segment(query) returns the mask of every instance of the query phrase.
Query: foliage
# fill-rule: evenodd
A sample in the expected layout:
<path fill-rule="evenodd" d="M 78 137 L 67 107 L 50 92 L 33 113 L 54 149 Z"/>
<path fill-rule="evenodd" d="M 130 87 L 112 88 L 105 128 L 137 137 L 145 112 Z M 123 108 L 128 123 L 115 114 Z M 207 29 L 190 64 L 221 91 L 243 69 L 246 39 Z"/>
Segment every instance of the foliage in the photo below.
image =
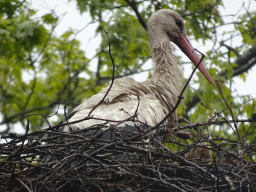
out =
<path fill-rule="evenodd" d="M 28 9 L 26 2 L 12 2 L 20 6 L 19 10 L 17 6 L 11 16 L 7 1 L 0 4 L 2 12 L 0 16 L 0 32 L 2 45 L 0 49 L 0 73 L 1 103 L 0 107 L 3 120 L 1 124 L 6 124 L 8 129 L 4 132 L 9 132 L 15 122 L 21 122 L 24 128 L 24 115 L 39 113 L 48 116 L 53 113 L 58 104 L 68 102 L 75 99 L 71 106 L 79 104 L 82 100 L 99 91 L 101 86 L 95 88 L 95 78 L 87 68 L 89 60 L 85 57 L 85 53 L 80 48 L 80 42 L 72 37 L 75 33 L 71 29 L 63 34 L 61 37 L 54 37 L 53 32 L 58 23 L 58 17 L 53 13 L 47 14 L 38 19 L 34 19 L 36 11 Z M 40 114 L 28 117 L 32 125 L 32 132 L 46 124 L 45 121 Z M 86 72 L 87 78 L 83 77 Z M 73 95 L 80 95 L 79 97 Z"/>
<path fill-rule="evenodd" d="M 2 123 L 7 128 L 2 132 L 7 134 L 18 121 L 25 127 L 24 120 L 27 115 L 37 113 L 48 116 L 55 112 L 59 104 L 69 104 L 69 110 L 81 103 L 85 99 L 101 90 L 111 78 L 112 64 L 108 52 L 108 42 L 104 30 L 109 32 L 113 55 L 116 65 L 115 77 L 135 74 L 143 71 L 143 67 L 151 56 L 150 48 L 146 32 L 146 23 L 151 14 L 161 8 L 173 9 L 180 13 L 184 19 L 188 35 L 203 43 L 212 41 L 213 45 L 205 52 L 207 56 L 205 62 L 213 78 L 222 81 L 223 94 L 230 106 L 245 102 L 251 98 L 234 93 L 230 86 L 233 81 L 233 77 L 238 76 L 246 81 L 246 72 L 256 63 L 250 64 L 255 56 L 248 57 L 247 61 L 239 62 L 255 51 L 256 29 L 255 31 L 256 12 L 247 13 L 238 17 L 238 21 L 229 24 L 225 23 L 219 13 L 219 9 L 222 5 L 222 0 L 170 0 L 156 1 L 146 0 L 142 1 L 128 0 L 76 0 L 80 13 L 89 12 L 93 22 L 97 22 L 98 26 L 95 36 L 102 39 L 96 54 L 98 61 L 97 72 L 89 71 L 90 60 L 86 58 L 85 53 L 80 47 L 80 43 L 76 38 L 77 33 L 70 28 L 59 37 L 53 34 L 60 18 L 52 11 L 36 19 L 36 10 L 29 9 L 27 1 L 15 0 L 5 0 L 0 2 L 0 37 L 1 41 L 0 54 L 0 106 Z M 202 122 L 216 112 L 220 112 L 228 118 L 232 118 L 229 111 L 217 89 L 213 89 L 206 79 L 199 74 L 194 82 L 198 88 L 188 87 L 184 102 L 184 108 L 179 110 L 180 116 L 184 116 L 192 122 Z M 236 118 L 249 118 L 255 109 L 255 100 L 232 109 Z M 28 117 L 34 130 L 42 128 L 46 122 L 39 114 Z M 255 135 L 255 129 L 249 129 L 256 125 L 252 124 L 238 124 L 242 134 L 247 134 Z M 218 28 L 225 25 L 234 25 L 235 30 L 231 29 L 224 38 L 219 38 Z M 242 37 L 240 45 L 231 48 L 232 40 L 236 36 Z M 225 125 L 223 133 L 226 134 L 231 128 Z M 246 71 L 242 68 L 248 64 Z M 205 105 L 199 105 L 200 101 Z M 235 137 L 232 133 L 231 138 Z"/>

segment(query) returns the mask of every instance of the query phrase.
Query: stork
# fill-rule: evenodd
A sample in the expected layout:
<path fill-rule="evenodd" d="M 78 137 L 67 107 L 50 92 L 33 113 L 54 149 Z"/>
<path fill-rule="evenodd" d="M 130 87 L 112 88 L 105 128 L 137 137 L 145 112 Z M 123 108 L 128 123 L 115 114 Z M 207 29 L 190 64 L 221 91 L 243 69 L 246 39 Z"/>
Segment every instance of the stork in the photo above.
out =
<path fill-rule="evenodd" d="M 152 14 L 148 22 L 147 30 L 152 52 L 153 68 L 153 73 L 151 79 L 142 82 L 138 82 L 132 78 L 128 77 L 119 78 L 114 80 L 114 83 L 103 103 L 98 106 L 92 113 L 91 115 L 95 118 L 105 119 L 115 121 L 123 121 L 136 113 L 136 116 L 139 121 L 150 126 L 154 126 L 162 120 L 175 105 L 180 93 L 180 88 L 182 81 L 181 73 L 177 64 L 177 60 L 171 48 L 170 41 L 176 44 L 196 66 L 199 62 L 201 60 L 187 38 L 183 21 L 180 15 L 172 10 L 162 9 Z M 94 107 L 99 103 L 106 93 L 109 87 L 107 87 L 97 94 L 93 96 L 77 107 L 73 111 L 68 117 L 68 119 L 64 119 L 61 123 L 68 121 L 71 122 L 85 118 Z M 63 127 L 63 131 L 68 132 L 75 130 L 85 129 L 91 126 L 103 123 L 110 124 L 116 124 L 116 122 L 106 122 L 105 120 L 93 119 L 88 120 L 64 126 Z M 215 86 L 214 82 L 202 62 L 198 68 L 202 74 L 206 77 L 211 84 Z M 169 117 L 168 122 L 175 122 L 178 120 L 177 111 Z M 125 125 L 117 125 L 121 129 Z M 106 137 L 102 139 L 110 139 Z"/>

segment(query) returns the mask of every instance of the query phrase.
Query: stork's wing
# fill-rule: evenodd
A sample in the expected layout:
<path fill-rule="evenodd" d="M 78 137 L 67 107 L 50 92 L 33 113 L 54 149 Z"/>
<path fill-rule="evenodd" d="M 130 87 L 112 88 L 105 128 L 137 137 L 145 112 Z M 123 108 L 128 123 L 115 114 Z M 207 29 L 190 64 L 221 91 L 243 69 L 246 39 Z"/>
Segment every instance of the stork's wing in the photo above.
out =
<path fill-rule="evenodd" d="M 169 108 L 163 106 L 171 105 L 166 101 L 162 104 L 158 98 L 162 98 L 163 101 L 167 96 L 162 90 L 161 95 L 156 95 L 157 91 L 154 91 L 162 88 L 150 82 L 144 82 L 140 83 L 129 77 L 124 77 L 115 81 L 104 102 L 95 109 L 92 113 L 92 115 L 95 119 L 91 119 L 68 125 L 63 126 L 62 130 L 65 132 L 84 130 L 88 136 L 95 136 L 99 139 L 110 140 L 120 139 L 130 135 L 134 132 L 139 133 L 138 129 L 133 121 L 127 121 L 121 124 L 119 122 L 128 119 L 136 114 L 136 119 L 150 126 L 154 126 L 164 118 Z M 75 110 L 59 123 L 61 124 L 67 121 L 69 122 L 81 120 L 86 117 L 91 111 L 101 100 L 105 95 L 108 89 L 109 88 L 104 88 L 101 92 L 91 97 L 82 104 L 75 108 Z M 106 131 L 105 127 L 113 127 L 116 129 Z M 100 134 L 99 138 L 95 135 Z M 144 128 L 140 128 L 143 130 L 149 127 Z M 148 84 L 152 84 L 152 86 L 148 86 Z M 114 126 L 118 123 L 117 127 Z M 159 137 L 158 140 L 162 140 Z M 90 127 L 93 126 L 93 129 Z"/>

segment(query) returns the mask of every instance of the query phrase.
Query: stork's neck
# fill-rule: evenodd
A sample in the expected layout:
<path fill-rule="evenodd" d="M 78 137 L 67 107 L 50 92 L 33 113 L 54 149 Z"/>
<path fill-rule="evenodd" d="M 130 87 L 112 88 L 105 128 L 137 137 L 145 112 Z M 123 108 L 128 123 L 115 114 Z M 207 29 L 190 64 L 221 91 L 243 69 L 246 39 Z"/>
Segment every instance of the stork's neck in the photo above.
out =
<path fill-rule="evenodd" d="M 152 54 L 153 64 L 154 62 L 153 70 L 154 72 L 151 79 L 152 81 L 162 85 L 171 92 L 172 92 L 172 95 L 176 98 L 180 93 L 181 77 L 181 73 L 179 68 L 177 64 L 177 60 L 178 61 L 176 57 L 173 53 L 168 36 L 162 34 L 162 36 L 160 35 L 158 39 L 150 39 L 151 47 L 153 55 Z"/>

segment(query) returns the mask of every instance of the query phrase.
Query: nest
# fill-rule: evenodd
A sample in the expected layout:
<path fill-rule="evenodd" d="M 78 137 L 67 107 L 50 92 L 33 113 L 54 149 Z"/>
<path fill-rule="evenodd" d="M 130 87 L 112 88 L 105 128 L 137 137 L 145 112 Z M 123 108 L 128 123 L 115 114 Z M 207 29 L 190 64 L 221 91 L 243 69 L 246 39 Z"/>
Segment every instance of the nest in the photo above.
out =
<path fill-rule="evenodd" d="M 164 140 L 163 144 L 153 137 L 150 133 L 145 131 L 135 132 L 126 137 L 118 137 L 111 141 L 100 139 L 101 133 L 88 136 L 87 132 L 80 132 L 66 133 L 50 130 L 44 130 L 20 136 L 13 134 L 6 135 L 1 137 L 7 142 L 1 144 L 0 152 L 1 156 L 1 164 L 0 187 L 2 191 L 34 191 L 32 192 L 48 191 L 157 191 L 256 191 L 256 163 L 252 160 L 256 150 L 256 146 L 252 144 L 244 146 L 244 151 L 238 155 L 234 152 L 240 148 L 240 142 L 225 139 L 213 135 L 205 134 L 204 130 L 209 124 L 204 123 L 193 125 L 180 125 L 174 129 L 164 126 L 158 127 L 158 134 L 164 134 L 169 133 L 168 140 Z M 188 133 L 183 131 L 185 129 L 197 130 L 195 134 Z M 194 142 L 190 144 L 186 141 L 189 137 Z M 118 135 L 118 129 L 111 129 Z M 250 160 L 245 159 L 251 156 Z M 94 131 L 99 129 L 92 128 Z"/>

